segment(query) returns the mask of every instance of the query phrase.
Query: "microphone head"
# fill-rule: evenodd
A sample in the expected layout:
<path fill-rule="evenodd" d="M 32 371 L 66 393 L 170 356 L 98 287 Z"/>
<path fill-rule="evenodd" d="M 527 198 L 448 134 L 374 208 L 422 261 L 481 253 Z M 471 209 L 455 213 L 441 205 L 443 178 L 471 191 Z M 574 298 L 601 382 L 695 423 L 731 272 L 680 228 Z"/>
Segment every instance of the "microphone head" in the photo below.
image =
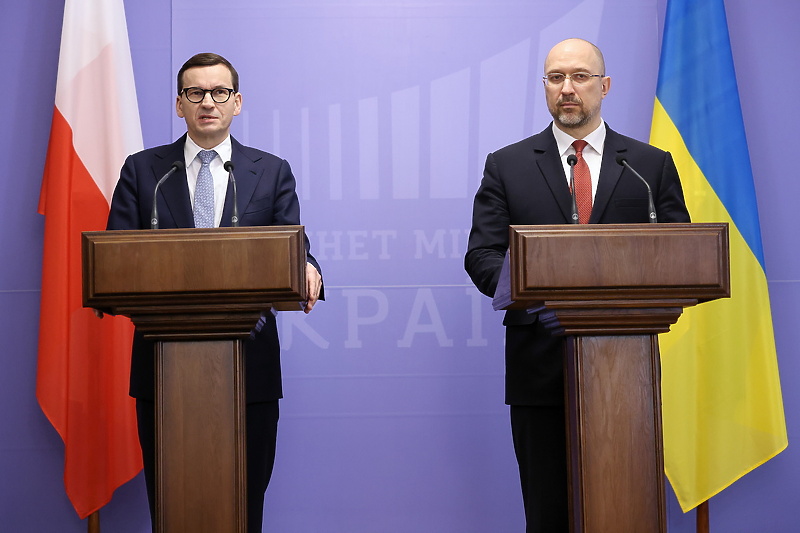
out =
<path fill-rule="evenodd" d="M 224 166 L 224 169 L 229 172 L 233 171 L 234 167 L 233 163 L 230 161 L 226 161 L 223 166 Z"/>
<path fill-rule="evenodd" d="M 577 157 L 573 154 L 572 154 L 567 157 L 567 162 L 569 166 L 573 166 L 577 164 Z"/>
<path fill-rule="evenodd" d="M 627 161 L 627 159 L 622 154 L 618 154 L 616 157 L 616 161 L 620 166 L 624 166 L 624 165 Z"/>
<path fill-rule="evenodd" d="M 172 163 L 171 168 L 175 170 L 176 171 L 182 170 L 186 167 L 184 161 L 178 160 L 177 160 Z"/>

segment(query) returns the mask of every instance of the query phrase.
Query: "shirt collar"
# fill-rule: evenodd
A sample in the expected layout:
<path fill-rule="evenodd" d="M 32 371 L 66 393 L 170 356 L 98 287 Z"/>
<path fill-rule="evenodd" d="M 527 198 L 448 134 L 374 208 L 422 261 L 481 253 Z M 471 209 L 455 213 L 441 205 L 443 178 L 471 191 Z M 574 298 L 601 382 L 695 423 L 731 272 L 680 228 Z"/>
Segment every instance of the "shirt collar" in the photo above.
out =
<path fill-rule="evenodd" d="M 193 141 L 187 133 L 184 148 L 184 156 L 187 167 L 192 163 L 199 153 L 203 149 Z M 225 162 L 230 161 L 232 154 L 232 148 L 231 137 L 229 134 L 220 144 L 210 149 L 216 151 L 221 162 Z"/>
<path fill-rule="evenodd" d="M 604 143 L 606 135 L 606 128 L 603 118 L 597 128 L 585 137 L 583 138 L 593 150 L 602 156 L 603 152 Z M 552 130 L 557 143 L 559 154 L 562 158 L 569 153 L 575 153 L 572 147 L 572 143 L 577 140 L 557 127 L 552 122 Z"/>

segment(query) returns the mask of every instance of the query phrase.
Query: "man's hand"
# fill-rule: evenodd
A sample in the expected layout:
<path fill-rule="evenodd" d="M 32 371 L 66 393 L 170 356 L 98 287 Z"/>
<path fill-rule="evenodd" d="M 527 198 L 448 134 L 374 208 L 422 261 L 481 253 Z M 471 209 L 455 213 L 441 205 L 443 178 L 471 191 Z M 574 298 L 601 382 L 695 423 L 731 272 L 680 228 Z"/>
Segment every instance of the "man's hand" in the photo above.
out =
<path fill-rule="evenodd" d="M 312 264 L 308 263 L 306 265 L 306 281 L 307 301 L 303 311 L 308 314 L 313 308 L 318 299 L 321 287 L 322 279 L 316 268 Z"/>

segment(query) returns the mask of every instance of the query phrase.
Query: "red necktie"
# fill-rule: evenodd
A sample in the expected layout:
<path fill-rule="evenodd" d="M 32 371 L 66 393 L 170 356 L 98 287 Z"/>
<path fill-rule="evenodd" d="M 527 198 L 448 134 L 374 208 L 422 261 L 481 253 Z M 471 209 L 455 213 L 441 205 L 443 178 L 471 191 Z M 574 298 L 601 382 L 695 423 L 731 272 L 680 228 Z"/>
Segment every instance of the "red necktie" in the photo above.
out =
<path fill-rule="evenodd" d="M 583 140 L 576 140 L 572 144 L 576 151 L 577 163 L 574 167 L 574 185 L 580 225 L 588 223 L 591 214 L 592 206 L 592 188 L 589 168 L 583 156 L 583 150 L 588 143 Z"/>

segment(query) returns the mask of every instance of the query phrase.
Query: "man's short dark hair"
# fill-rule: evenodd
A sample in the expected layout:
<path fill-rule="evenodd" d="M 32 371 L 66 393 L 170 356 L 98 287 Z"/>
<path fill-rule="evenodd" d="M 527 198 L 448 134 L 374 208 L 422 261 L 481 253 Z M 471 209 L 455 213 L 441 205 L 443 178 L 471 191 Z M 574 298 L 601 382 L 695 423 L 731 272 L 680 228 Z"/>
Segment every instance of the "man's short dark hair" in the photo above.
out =
<path fill-rule="evenodd" d="M 200 53 L 193 56 L 185 62 L 178 72 L 177 77 L 177 84 L 178 94 L 180 94 L 183 88 L 182 77 L 185 71 L 191 68 L 212 66 L 221 64 L 227 67 L 231 74 L 233 87 L 234 92 L 239 92 L 239 78 L 238 73 L 231 63 L 223 57 L 214 53 Z"/>

